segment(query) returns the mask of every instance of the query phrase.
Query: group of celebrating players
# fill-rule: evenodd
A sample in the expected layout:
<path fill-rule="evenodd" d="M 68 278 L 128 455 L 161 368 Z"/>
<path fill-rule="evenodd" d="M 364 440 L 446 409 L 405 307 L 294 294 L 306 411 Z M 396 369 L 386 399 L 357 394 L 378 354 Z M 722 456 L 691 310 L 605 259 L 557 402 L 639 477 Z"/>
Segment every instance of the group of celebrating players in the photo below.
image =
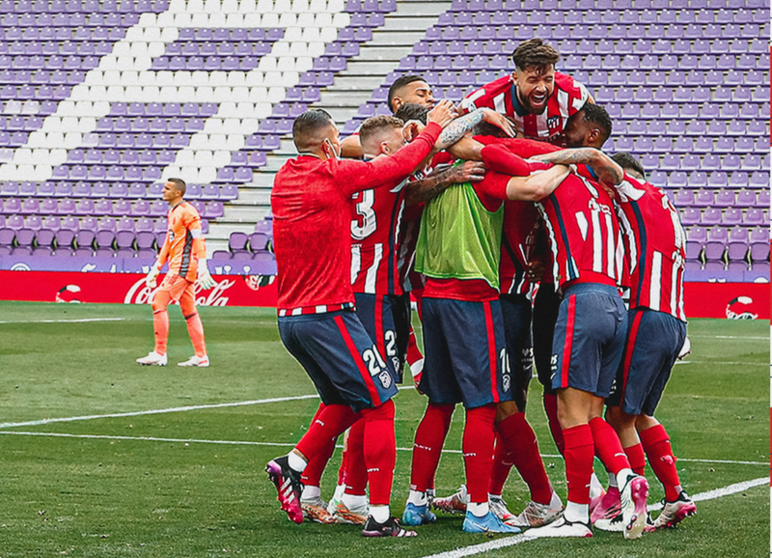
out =
<path fill-rule="evenodd" d="M 323 110 L 311 109 L 294 120 L 293 139 L 299 153 L 277 173 L 271 197 L 278 286 L 278 323 L 282 342 L 313 380 L 322 402 L 305 435 L 288 454 L 271 460 L 265 468 L 291 521 L 363 524 L 363 536 L 416 536 L 392 516 L 389 508 L 396 457 L 394 398 L 406 361 L 428 405 L 414 437 L 410 490 L 401 523 L 412 527 L 437 521 L 432 509 L 464 514 L 464 532 L 516 533 L 527 527 L 534 536 L 592 537 L 592 526 L 638 539 L 644 531 L 674 526 L 697 509 L 680 484 L 667 432 L 653 416 L 676 359 L 688 350 L 683 302 L 684 236 L 677 212 L 663 191 L 646 182 L 642 165 L 628 153 L 607 155 L 600 150 L 612 132 L 612 121 L 581 84 L 554 69 L 560 54 L 537 38 L 521 43 L 512 54 L 515 71 L 469 94 L 459 105 L 433 99 L 431 89 L 420 76 L 401 76 L 390 88 L 388 102 L 395 116 L 377 116 L 364 121 L 358 134 L 341 141 L 334 120 Z M 524 415 L 533 362 L 544 389 L 543 402 L 553 439 L 565 461 L 568 494 L 565 507 L 549 481 L 534 432 Z M 466 412 L 462 446 L 466 480 L 458 494 L 436 499 L 433 484 L 455 404 L 462 403 Z M 340 435 L 346 433 L 337 492 L 328 505 L 321 499 L 319 479 Z M 532 500 L 518 516 L 507 511 L 501 492 L 513 464 L 529 488 Z M 662 513 L 653 520 L 647 513 L 648 482 L 643 476 L 646 458 L 666 492 Z M 417 350 L 411 328 L 411 298 L 423 323 L 424 357 Z M 610 474 L 608 490 L 603 489 L 592 471 L 596 455 Z"/>

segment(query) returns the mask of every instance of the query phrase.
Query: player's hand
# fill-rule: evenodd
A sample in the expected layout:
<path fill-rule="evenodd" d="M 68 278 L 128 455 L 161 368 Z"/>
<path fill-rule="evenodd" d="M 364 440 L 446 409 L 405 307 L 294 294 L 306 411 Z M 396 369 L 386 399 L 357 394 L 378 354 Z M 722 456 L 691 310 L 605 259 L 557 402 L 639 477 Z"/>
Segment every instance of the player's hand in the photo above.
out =
<path fill-rule="evenodd" d="M 145 279 L 145 286 L 151 289 L 155 289 L 157 285 L 157 278 L 160 272 L 160 267 L 154 264 L 147 275 Z"/>
<path fill-rule="evenodd" d="M 435 106 L 432 110 L 427 113 L 427 122 L 434 122 L 438 124 L 443 128 L 444 128 L 454 120 L 457 116 L 456 110 L 452 102 L 448 100 L 443 100 L 438 103 Z"/>
<path fill-rule="evenodd" d="M 515 130 L 513 124 L 503 115 L 491 109 L 483 108 L 483 120 L 501 129 L 510 137 L 515 137 Z"/>
<path fill-rule="evenodd" d="M 415 120 L 411 120 L 404 124 L 402 131 L 403 139 L 408 143 L 412 141 L 422 132 L 424 128 L 424 124 L 419 121 Z"/>
<path fill-rule="evenodd" d="M 216 283 L 212 277 L 206 265 L 200 265 L 198 272 L 198 284 L 202 290 L 208 290 L 214 287 Z"/>
<path fill-rule="evenodd" d="M 540 258 L 536 258 L 528 262 L 528 266 L 527 273 L 528 277 L 531 282 L 541 282 L 545 272 L 545 268 L 544 263 Z"/>
<path fill-rule="evenodd" d="M 468 182 L 477 182 L 483 180 L 486 170 L 484 163 L 477 161 L 467 161 L 462 164 L 454 166 L 449 170 L 449 178 L 452 183 L 457 183 L 462 184 Z"/>

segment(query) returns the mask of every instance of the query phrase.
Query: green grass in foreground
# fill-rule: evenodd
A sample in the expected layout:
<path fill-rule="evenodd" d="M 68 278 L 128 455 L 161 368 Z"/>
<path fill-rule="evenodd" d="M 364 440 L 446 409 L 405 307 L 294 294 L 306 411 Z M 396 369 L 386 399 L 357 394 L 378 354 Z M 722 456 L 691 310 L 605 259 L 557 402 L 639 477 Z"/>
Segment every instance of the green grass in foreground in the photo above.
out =
<path fill-rule="evenodd" d="M 0 428 L 0 556 L 89 556 L 204 557 L 236 554 L 253 557 L 362 556 L 420 557 L 488 541 L 488 537 L 461 533 L 461 517 L 441 517 L 437 525 L 419 528 L 420 536 L 414 539 L 364 540 L 353 526 L 292 525 L 278 508 L 274 490 L 263 472 L 264 464 L 300 438 L 318 401 L 305 400 Z M 201 308 L 212 365 L 209 369 L 183 369 L 173 365 L 192 354 L 182 318 L 176 308 L 171 309 L 170 367 L 142 368 L 133 362 L 152 348 L 152 322 L 149 307 L 110 305 L 71 305 L 0 303 L 0 322 L 0 336 L 0 399 L 5 423 L 298 396 L 315 393 L 310 380 L 280 344 L 272 310 L 239 308 Z M 677 367 L 657 415 L 670 431 L 684 487 L 693 494 L 768 475 L 769 322 L 693 320 L 688 327 L 694 354 Z M 769 499 L 765 485 L 730 496 L 698 503 L 698 515 L 676 530 L 645 535 L 640 541 L 624 541 L 620 535 L 599 532 L 590 540 L 534 540 L 489 553 L 493 556 L 611 558 L 716 556 L 741 557 L 766 555 L 769 545 Z M 533 383 L 528 412 L 556 490 L 565 497 L 563 465 L 549 436 L 540 402 L 540 387 Z M 409 448 L 426 402 L 414 390 L 403 390 L 397 398 L 397 441 L 400 448 Z M 437 478 L 438 494 L 453 492 L 464 477 L 460 454 L 445 453 Z M 392 510 L 401 513 L 409 482 L 410 452 L 399 450 Z M 504 492 L 512 510 L 519 511 L 529 498 L 522 481 L 513 474 Z M 458 451 L 464 413 L 456 412 L 445 449 Z M 340 457 L 336 452 L 323 479 L 323 495 L 331 494 Z M 204 443 L 189 440 L 241 441 L 287 445 L 243 445 Z M 121 321 L 44 323 L 40 320 L 108 319 Z M 653 479 L 650 503 L 662 498 L 662 490 Z M 720 461 L 752 461 L 763 465 L 724 463 Z M 180 440 L 151 442 L 147 437 Z M 93 437 L 57 437 L 51 433 Z"/>

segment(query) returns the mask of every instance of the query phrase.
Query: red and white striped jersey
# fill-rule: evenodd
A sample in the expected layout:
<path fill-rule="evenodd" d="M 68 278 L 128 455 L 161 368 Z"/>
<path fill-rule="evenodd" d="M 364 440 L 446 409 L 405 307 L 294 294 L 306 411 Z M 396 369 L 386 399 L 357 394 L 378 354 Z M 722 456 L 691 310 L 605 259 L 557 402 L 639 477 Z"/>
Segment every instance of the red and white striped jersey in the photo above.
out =
<path fill-rule="evenodd" d="M 560 287 L 569 282 L 591 282 L 616 286 L 620 284 L 624 255 L 620 229 L 611 198 L 605 190 L 596 183 L 578 175 L 570 174 L 550 196 L 536 203 L 543 218 L 552 255 L 552 274 L 555 284 Z"/>
<path fill-rule="evenodd" d="M 408 180 L 404 180 L 390 188 L 371 189 L 356 193 L 353 197 L 354 216 L 351 222 L 351 282 L 355 293 L 399 295 L 403 293 L 398 264 L 401 222 L 405 204 L 405 186 Z"/>
<path fill-rule="evenodd" d="M 581 109 L 590 96 L 585 86 L 568 75 L 554 72 L 555 87 L 542 114 L 529 114 L 517 98 L 516 87 L 510 74 L 487 84 L 466 96 L 461 102 L 460 107 L 463 114 L 482 107 L 490 108 L 511 118 L 514 122 L 516 130 L 526 138 L 552 142 L 562 132 L 569 117 Z"/>
<path fill-rule="evenodd" d="M 504 221 L 502 239 L 502 251 L 499 271 L 500 283 L 500 293 L 505 294 L 527 294 L 530 290 L 531 284 L 525 272 L 529 260 L 535 247 L 539 215 L 533 203 L 521 201 L 506 201 L 504 207 Z"/>
<path fill-rule="evenodd" d="M 686 321 L 683 296 L 683 281 L 686 237 L 677 211 L 663 191 L 648 183 L 639 181 L 625 173 L 625 180 L 616 188 L 618 193 L 617 213 L 624 237 L 630 286 L 630 308 L 643 307 L 667 313 L 682 321 Z"/>

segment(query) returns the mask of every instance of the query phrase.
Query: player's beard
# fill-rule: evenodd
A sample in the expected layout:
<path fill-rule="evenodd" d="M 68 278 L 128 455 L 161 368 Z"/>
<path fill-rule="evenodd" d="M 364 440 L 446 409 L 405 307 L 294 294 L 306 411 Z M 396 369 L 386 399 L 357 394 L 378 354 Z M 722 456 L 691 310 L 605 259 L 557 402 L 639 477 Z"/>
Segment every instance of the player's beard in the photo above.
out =
<path fill-rule="evenodd" d="M 543 113 L 546 108 L 549 99 L 551 95 L 550 93 L 546 93 L 544 96 L 540 106 L 535 106 L 531 99 L 532 94 L 528 96 L 525 100 L 521 99 L 522 104 L 523 104 L 528 112 L 532 114 L 539 114 Z"/>

